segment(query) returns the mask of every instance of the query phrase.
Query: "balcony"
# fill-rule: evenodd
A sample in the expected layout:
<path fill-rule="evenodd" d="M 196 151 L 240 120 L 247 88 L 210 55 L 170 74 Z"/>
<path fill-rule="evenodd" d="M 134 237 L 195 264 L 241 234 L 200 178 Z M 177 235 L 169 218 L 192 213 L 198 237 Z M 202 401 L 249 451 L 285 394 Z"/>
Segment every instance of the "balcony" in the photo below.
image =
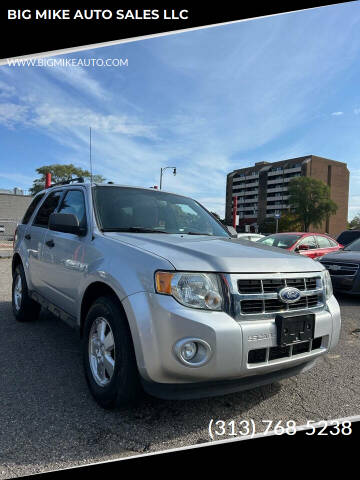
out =
<path fill-rule="evenodd" d="M 282 168 L 278 170 L 268 171 L 268 177 L 273 176 L 279 175 L 284 173 L 284 171 Z"/>
<path fill-rule="evenodd" d="M 280 184 L 284 183 L 284 179 L 285 180 L 282 176 L 282 178 L 270 180 L 267 181 L 267 185 L 271 185 Z"/>
<path fill-rule="evenodd" d="M 248 183 L 245 184 L 246 188 L 253 187 L 258 187 L 258 181 L 254 182 Z"/>
<path fill-rule="evenodd" d="M 273 210 L 288 209 L 289 207 L 289 205 L 287 204 L 279 204 L 275 205 L 267 205 L 267 210 Z"/>
<path fill-rule="evenodd" d="M 268 196 L 267 198 L 267 202 L 272 201 L 287 200 L 289 197 L 289 195 L 284 195 L 280 196 Z"/>
<path fill-rule="evenodd" d="M 279 186 L 272 188 L 268 188 L 267 190 L 267 194 L 279 192 L 286 192 L 288 191 L 288 187 L 287 186 L 285 187 L 280 187 Z"/>
<path fill-rule="evenodd" d="M 289 168 L 284 170 L 285 175 L 287 173 L 301 172 L 301 166 L 299 167 Z"/>

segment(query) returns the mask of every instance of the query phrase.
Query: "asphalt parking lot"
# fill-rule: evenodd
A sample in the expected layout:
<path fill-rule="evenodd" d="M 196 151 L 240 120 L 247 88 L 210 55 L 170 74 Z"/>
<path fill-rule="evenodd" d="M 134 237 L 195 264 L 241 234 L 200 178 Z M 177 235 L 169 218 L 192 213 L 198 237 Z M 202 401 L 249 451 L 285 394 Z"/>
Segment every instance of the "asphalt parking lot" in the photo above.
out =
<path fill-rule="evenodd" d="M 259 430 L 265 428 L 261 420 L 295 420 L 299 426 L 310 420 L 321 420 L 351 416 L 360 414 L 360 330 L 360 298 L 338 296 L 342 312 L 342 328 L 341 339 L 335 351 L 320 359 L 314 369 L 297 377 L 246 392 L 209 399 L 182 401 L 163 401 L 147 397 L 137 408 L 118 411 L 106 411 L 97 406 L 88 392 L 82 369 L 79 339 L 75 331 L 44 311 L 35 323 L 21 324 L 14 321 L 11 310 L 11 290 L 10 259 L 0 259 L 0 333 L 1 337 L 0 362 L 0 479 L 13 477 L 94 462 L 174 448 L 211 441 L 208 432 L 210 419 L 229 421 L 254 420 Z"/>

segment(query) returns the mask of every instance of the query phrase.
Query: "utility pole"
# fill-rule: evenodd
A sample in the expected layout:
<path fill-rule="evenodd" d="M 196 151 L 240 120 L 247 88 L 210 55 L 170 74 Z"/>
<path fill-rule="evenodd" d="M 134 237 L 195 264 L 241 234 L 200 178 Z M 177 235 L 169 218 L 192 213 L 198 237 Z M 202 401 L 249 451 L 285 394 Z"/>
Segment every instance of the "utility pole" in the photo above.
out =
<path fill-rule="evenodd" d="M 177 172 L 176 171 L 176 167 L 171 167 L 167 166 L 169 167 L 163 167 L 161 168 L 160 177 L 160 181 L 159 188 L 161 191 L 162 187 L 162 179 L 164 171 L 168 169 L 173 169 L 173 175 L 175 176 Z"/>

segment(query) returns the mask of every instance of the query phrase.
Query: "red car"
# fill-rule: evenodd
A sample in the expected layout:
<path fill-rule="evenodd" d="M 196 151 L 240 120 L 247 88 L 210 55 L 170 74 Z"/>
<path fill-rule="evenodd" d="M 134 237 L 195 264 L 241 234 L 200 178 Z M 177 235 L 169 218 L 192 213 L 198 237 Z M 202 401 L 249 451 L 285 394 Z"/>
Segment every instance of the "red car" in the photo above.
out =
<path fill-rule="evenodd" d="M 328 253 L 336 251 L 344 247 L 340 244 L 337 241 L 325 234 L 296 232 L 289 232 L 284 233 L 279 233 L 267 236 L 257 241 L 267 245 L 282 248 L 305 255 L 311 258 L 320 257 Z"/>

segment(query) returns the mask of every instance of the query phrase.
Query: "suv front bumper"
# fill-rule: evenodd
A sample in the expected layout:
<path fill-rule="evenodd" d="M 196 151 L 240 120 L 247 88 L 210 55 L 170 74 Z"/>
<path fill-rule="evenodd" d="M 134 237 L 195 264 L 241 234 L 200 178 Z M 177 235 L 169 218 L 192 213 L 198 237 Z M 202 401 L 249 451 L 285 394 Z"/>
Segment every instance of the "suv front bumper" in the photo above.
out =
<path fill-rule="evenodd" d="M 253 350 L 264 349 L 268 352 L 277 346 L 275 318 L 269 318 L 261 320 L 242 320 L 238 322 L 226 313 L 193 309 L 182 306 L 171 297 L 147 292 L 140 292 L 125 298 L 122 302 L 129 321 L 134 343 L 138 367 L 146 390 L 156 396 L 167 398 L 189 398 L 215 395 L 248 389 L 297 374 L 312 367 L 316 359 L 334 347 L 338 342 L 341 322 L 339 305 L 333 295 L 323 310 L 316 312 L 314 338 L 322 338 L 313 350 L 279 358 L 271 358 L 267 353 L 265 362 L 249 363 L 249 351 Z M 175 343 L 184 338 L 199 338 L 211 346 L 211 356 L 207 363 L 197 367 L 186 365 L 180 361 L 174 350 Z"/>

